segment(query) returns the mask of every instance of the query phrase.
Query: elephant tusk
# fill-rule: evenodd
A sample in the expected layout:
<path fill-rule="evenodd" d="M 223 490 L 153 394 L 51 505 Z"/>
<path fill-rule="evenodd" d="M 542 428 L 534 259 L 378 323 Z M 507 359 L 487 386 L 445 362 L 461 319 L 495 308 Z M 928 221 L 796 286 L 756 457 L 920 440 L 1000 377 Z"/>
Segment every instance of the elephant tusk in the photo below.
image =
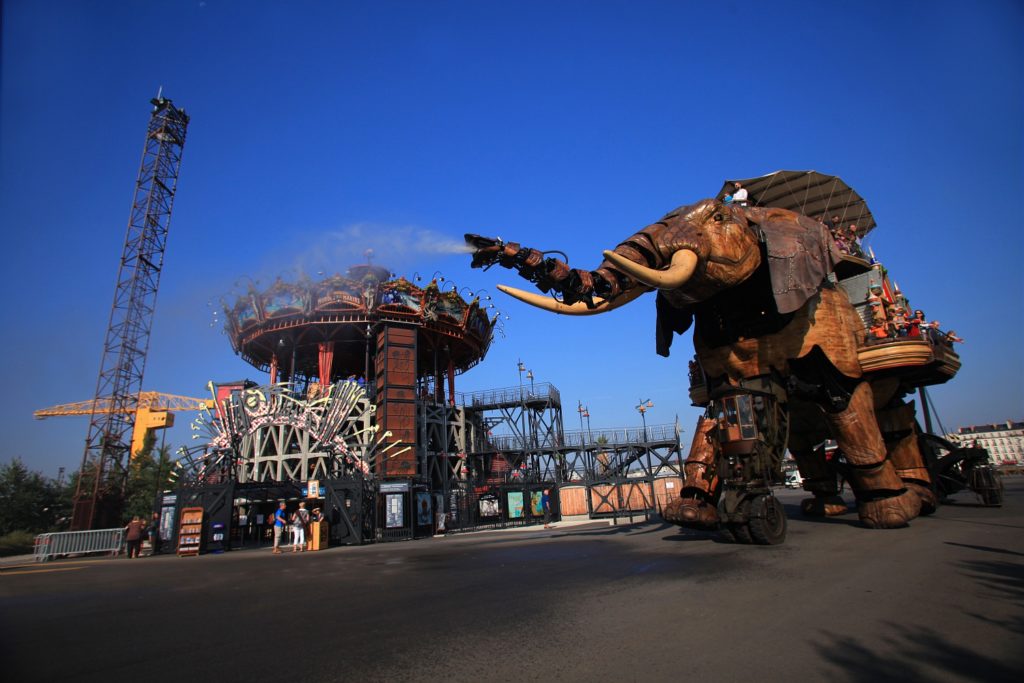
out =
<path fill-rule="evenodd" d="M 680 249 L 673 254 L 669 267 L 664 270 L 656 270 L 636 263 L 612 251 L 603 251 L 604 257 L 618 268 L 638 281 L 653 288 L 666 290 L 679 288 L 688 281 L 695 271 L 698 261 L 698 255 L 690 249 Z"/>
<path fill-rule="evenodd" d="M 517 289 L 504 285 L 497 285 L 499 290 L 529 305 L 558 314 L 583 316 L 604 313 L 629 303 L 648 291 L 646 288 L 639 287 L 628 291 L 611 301 L 595 297 L 596 307 L 590 308 L 583 302 L 579 302 L 569 305 L 558 301 L 550 297 Z"/>

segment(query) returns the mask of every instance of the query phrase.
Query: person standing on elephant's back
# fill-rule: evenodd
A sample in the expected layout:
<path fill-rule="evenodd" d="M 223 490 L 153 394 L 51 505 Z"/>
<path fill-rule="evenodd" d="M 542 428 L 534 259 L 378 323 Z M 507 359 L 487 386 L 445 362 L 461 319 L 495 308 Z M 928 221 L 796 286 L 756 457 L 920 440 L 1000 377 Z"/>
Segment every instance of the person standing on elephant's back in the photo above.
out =
<path fill-rule="evenodd" d="M 747 189 L 743 188 L 740 182 L 734 182 L 735 190 L 733 194 L 733 203 L 743 206 L 747 206 L 748 196 Z"/>

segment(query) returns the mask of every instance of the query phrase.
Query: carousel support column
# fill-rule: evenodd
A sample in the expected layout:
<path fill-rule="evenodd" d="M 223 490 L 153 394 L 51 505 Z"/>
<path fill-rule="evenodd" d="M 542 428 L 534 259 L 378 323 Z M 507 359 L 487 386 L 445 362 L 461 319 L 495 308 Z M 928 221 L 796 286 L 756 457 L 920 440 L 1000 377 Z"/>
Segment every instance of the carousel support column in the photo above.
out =
<path fill-rule="evenodd" d="M 370 360 L 371 352 L 372 326 L 367 323 L 365 333 L 365 357 L 364 378 L 365 386 L 372 397 L 375 395 L 375 388 L 370 379 L 370 371 L 371 365 Z"/>
<path fill-rule="evenodd" d="M 320 342 L 319 347 L 318 361 L 319 377 L 321 391 L 325 391 L 331 380 L 333 361 L 334 342 Z"/>
<path fill-rule="evenodd" d="M 453 361 L 449 359 L 447 376 L 448 382 L 448 389 L 449 403 L 453 408 L 455 405 L 455 370 Z"/>
<path fill-rule="evenodd" d="M 270 384 L 273 385 L 277 383 L 279 368 L 279 363 L 278 358 L 275 353 L 272 357 L 270 367 Z"/>
<path fill-rule="evenodd" d="M 289 376 L 289 382 L 294 384 L 296 380 L 296 364 L 297 344 L 293 341 L 292 349 L 291 362 Z"/>
<path fill-rule="evenodd" d="M 434 350 L 434 396 L 435 404 L 443 406 L 445 401 L 444 392 L 443 378 L 440 368 L 437 348 L 435 345 Z"/>

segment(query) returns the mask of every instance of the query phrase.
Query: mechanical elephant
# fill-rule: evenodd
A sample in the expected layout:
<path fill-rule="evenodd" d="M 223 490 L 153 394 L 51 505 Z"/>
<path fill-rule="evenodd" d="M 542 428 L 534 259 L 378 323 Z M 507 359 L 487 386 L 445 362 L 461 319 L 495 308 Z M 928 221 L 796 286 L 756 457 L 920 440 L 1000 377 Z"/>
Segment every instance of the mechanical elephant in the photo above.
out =
<path fill-rule="evenodd" d="M 698 425 L 684 474 L 682 493 L 665 511 L 666 518 L 683 526 L 717 527 L 741 540 L 776 543 L 785 535 L 785 517 L 770 490 L 788 445 L 805 477 L 804 487 L 815 495 L 801 505 L 807 514 L 833 514 L 846 510 L 837 492 L 835 475 L 818 444 L 834 438 L 863 523 L 872 528 L 899 528 L 936 505 L 927 470 L 917 446 L 914 407 L 901 399 L 905 392 L 897 380 L 866 377 L 857 356 L 864 339 L 864 325 L 831 273 L 841 256 L 826 227 L 796 212 L 776 208 L 748 207 L 708 199 L 674 210 L 604 254 L 605 260 L 594 270 L 580 270 L 534 249 L 475 235 L 465 235 L 474 252 L 472 266 L 485 268 L 495 264 L 514 269 L 544 292 L 559 294 L 560 299 L 499 285 L 500 290 L 527 303 L 558 314 L 590 316 L 623 306 L 646 292 L 656 290 L 656 352 L 667 357 L 674 336 L 692 328 L 697 362 L 691 365 L 691 378 L 706 387 L 707 412 Z"/>

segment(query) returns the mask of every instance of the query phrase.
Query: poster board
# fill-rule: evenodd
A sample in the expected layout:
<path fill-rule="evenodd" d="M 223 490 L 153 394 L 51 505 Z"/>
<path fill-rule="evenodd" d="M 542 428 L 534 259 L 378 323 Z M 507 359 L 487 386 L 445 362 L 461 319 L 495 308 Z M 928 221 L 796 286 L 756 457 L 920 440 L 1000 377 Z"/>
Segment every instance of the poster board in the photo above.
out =
<path fill-rule="evenodd" d="M 510 491 L 508 494 L 508 515 L 510 519 L 518 519 L 524 517 L 524 496 L 522 491 Z"/>
<path fill-rule="evenodd" d="M 189 507 L 182 510 L 179 526 L 177 555 L 182 556 L 198 555 L 200 551 L 204 513 L 203 507 Z"/>

